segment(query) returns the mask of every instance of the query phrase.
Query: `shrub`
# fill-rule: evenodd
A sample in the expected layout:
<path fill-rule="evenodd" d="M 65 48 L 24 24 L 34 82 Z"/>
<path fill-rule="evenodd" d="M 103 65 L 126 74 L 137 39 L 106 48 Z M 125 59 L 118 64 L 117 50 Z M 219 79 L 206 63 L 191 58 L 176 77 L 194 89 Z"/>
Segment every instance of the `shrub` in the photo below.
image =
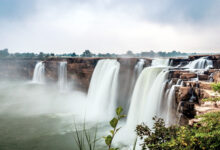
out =
<path fill-rule="evenodd" d="M 142 125 L 138 125 L 136 129 L 137 134 L 141 139 L 145 139 L 142 145 L 142 149 L 146 149 L 148 148 L 154 150 L 159 150 L 182 149 L 189 150 L 193 149 L 200 150 L 204 150 L 208 149 L 211 150 L 215 150 L 220 149 L 220 112 L 214 112 L 212 113 L 208 113 L 204 115 L 197 116 L 197 118 L 201 118 L 200 122 L 195 124 L 192 126 L 175 126 L 165 127 L 165 123 L 164 123 L 163 119 L 153 118 L 154 122 L 155 120 L 154 126 L 152 130 L 147 126 L 143 124 Z"/>
<path fill-rule="evenodd" d="M 164 120 L 160 118 L 154 117 L 153 119 L 155 123 L 154 122 L 153 129 L 151 129 L 146 125 L 143 123 L 142 125 L 138 125 L 136 128 L 136 132 L 138 136 L 142 139 L 144 139 L 144 143 L 141 145 L 143 150 L 148 148 L 153 150 L 168 149 L 169 149 L 170 146 L 167 145 L 167 141 L 172 141 L 172 139 L 176 137 L 177 131 L 178 128 L 174 126 L 168 127 L 165 126 L 165 124 Z"/>
<path fill-rule="evenodd" d="M 203 102 L 209 101 L 214 102 L 220 101 L 220 97 L 211 98 L 213 97 L 209 98 L 202 99 Z"/>
<path fill-rule="evenodd" d="M 220 94 L 220 83 L 214 83 L 212 84 L 211 85 L 212 89 L 216 92 L 219 92 Z"/>

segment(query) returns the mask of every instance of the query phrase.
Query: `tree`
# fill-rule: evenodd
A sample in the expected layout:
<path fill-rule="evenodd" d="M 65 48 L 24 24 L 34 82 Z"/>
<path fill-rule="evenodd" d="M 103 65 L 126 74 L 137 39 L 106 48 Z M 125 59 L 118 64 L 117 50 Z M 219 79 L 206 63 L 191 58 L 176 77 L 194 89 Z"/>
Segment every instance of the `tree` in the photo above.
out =
<path fill-rule="evenodd" d="M 173 150 L 171 149 L 178 150 L 215 150 L 220 149 L 220 112 L 211 112 L 201 115 L 199 115 L 195 118 L 199 118 L 200 120 L 199 122 L 194 124 L 190 126 L 189 125 L 183 126 L 172 126 L 166 127 L 165 123 L 163 119 L 154 117 L 153 120 L 154 120 L 154 124 L 152 129 L 146 125 L 144 124 L 138 125 L 136 128 L 136 132 L 139 138 L 143 141 L 141 145 L 142 149 L 159 150 Z"/>
<path fill-rule="evenodd" d="M 42 52 L 40 52 L 38 56 L 39 58 L 43 58 L 44 57 L 44 53 Z"/>
<path fill-rule="evenodd" d="M 8 49 L 2 49 L 4 50 L 0 50 L 0 57 L 5 57 L 9 56 Z"/>
<path fill-rule="evenodd" d="M 130 51 L 127 51 L 126 55 L 129 56 L 134 56 L 133 52 L 129 50 Z"/>
<path fill-rule="evenodd" d="M 76 57 L 77 55 L 74 51 L 71 55 L 71 57 Z"/>
<path fill-rule="evenodd" d="M 81 56 L 84 57 L 92 57 L 94 55 L 89 51 L 91 50 L 85 50 L 82 54 Z"/>

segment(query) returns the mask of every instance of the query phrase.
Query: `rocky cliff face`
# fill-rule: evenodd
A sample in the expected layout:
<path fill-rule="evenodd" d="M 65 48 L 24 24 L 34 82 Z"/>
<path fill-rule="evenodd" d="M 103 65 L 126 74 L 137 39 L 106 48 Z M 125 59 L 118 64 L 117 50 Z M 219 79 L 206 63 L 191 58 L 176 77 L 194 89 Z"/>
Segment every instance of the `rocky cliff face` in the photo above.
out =
<path fill-rule="evenodd" d="M 187 58 L 170 58 L 171 65 L 174 66 L 183 66 L 187 64 L 191 61 L 193 61 L 202 57 L 205 57 L 213 61 L 213 67 L 216 69 L 220 69 L 220 55 L 210 55 L 212 56 L 208 55 L 198 55 L 194 56 L 190 56 Z"/>
<path fill-rule="evenodd" d="M 192 71 L 186 70 L 184 70 L 180 68 L 174 68 L 170 70 L 170 74 L 169 79 L 174 81 L 173 85 L 175 85 L 178 80 L 182 80 L 181 85 L 178 85 L 175 92 L 175 100 L 177 105 L 176 106 L 177 113 L 181 114 L 179 117 L 180 124 L 187 124 L 193 120 L 194 116 L 198 114 L 204 113 L 208 111 L 212 110 L 216 110 L 216 107 L 213 109 L 213 104 L 206 105 L 203 101 L 202 103 L 202 99 L 213 97 L 219 97 L 220 95 L 219 95 L 212 91 L 211 84 L 213 82 L 220 82 L 220 55 L 215 55 L 217 56 L 190 56 L 189 58 L 185 59 L 184 58 L 180 59 L 173 58 L 171 61 L 173 66 L 183 66 L 192 61 L 201 57 L 206 57 L 211 60 L 213 61 L 213 68 L 211 69 L 195 72 L 197 71 L 190 70 Z M 217 109 L 220 110 L 220 108 Z"/>
<path fill-rule="evenodd" d="M 91 77 L 98 60 L 103 59 L 108 59 L 106 58 L 49 58 L 44 60 L 34 59 L 1 59 L 0 62 L 0 79 L 6 79 L 4 78 L 15 79 L 21 79 L 26 80 L 24 79 L 30 80 L 32 79 L 33 73 L 35 66 L 38 61 L 44 61 L 45 65 L 45 72 L 46 80 L 49 82 L 56 82 L 58 78 L 58 74 L 59 62 L 66 61 L 67 63 L 67 71 L 68 79 L 69 81 L 73 81 L 78 88 L 82 90 L 88 90 L 89 85 Z M 121 64 L 120 69 L 120 76 L 122 83 L 119 85 L 124 86 L 123 84 L 128 82 L 123 82 L 124 76 L 129 76 L 133 71 L 135 65 L 139 59 L 137 58 L 116 58 L 120 63 Z M 151 59 L 146 58 L 142 58 L 145 59 L 145 67 L 150 65 L 151 63 Z M 113 58 L 108 58 L 111 59 Z"/>
<path fill-rule="evenodd" d="M 0 59 L 0 79 L 18 79 L 18 78 L 23 80 L 27 79 L 31 79 L 33 75 L 33 70 L 34 72 L 35 65 L 37 62 L 37 60 L 23 59 Z"/>

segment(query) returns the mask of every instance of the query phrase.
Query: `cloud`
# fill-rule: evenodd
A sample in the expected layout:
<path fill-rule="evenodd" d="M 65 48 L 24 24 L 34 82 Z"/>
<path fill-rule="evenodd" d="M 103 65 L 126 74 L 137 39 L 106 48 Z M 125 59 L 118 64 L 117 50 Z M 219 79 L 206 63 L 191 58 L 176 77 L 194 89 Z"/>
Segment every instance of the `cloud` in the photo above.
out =
<path fill-rule="evenodd" d="M 131 0 L 120 0 L 122 1 L 113 0 L 35 0 L 26 4 L 27 0 L 11 0 L 15 2 L 13 6 L 13 12 L 9 13 L 4 10 L 4 15 L 0 15 L 0 48 L 8 47 L 10 51 L 29 51 L 40 52 L 40 51 L 61 53 L 66 52 L 74 52 L 81 53 L 84 49 L 89 49 L 95 52 L 108 52 L 123 53 L 128 50 L 132 50 L 136 52 L 151 50 L 163 50 L 165 51 L 178 50 L 190 52 L 198 50 L 201 52 L 220 52 L 220 47 L 218 43 L 219 34 L 220 34 L 218 10 L 219 1 L 214 1 L 196 0 L 193 1 L 187 0 L 183 2 L 179 0 L 159 0 L 155 1 L 145 0 L 139 0 L 135 1 Z M 11 7 L 9 3 L 4 3 L 5 7 Z M 0 0 L 1 3 L 5 0 Z"/>

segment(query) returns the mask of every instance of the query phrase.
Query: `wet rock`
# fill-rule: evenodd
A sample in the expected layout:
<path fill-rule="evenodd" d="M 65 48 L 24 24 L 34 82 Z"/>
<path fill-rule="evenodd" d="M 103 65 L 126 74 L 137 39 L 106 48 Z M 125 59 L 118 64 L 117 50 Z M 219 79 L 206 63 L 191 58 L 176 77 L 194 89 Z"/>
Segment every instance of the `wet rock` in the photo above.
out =
<path fill-rule="evenodd" d="M 214 82 L 220 82 L 220 71 L 216 71 L 218 72 L 214 72 L 213 75 Z"/>
<path fill-rule="evenodd" d="M 177 66 L 182 67 L 188 64 L 190 60 L 187 58 L 170 58 L 171 66 Z"/>
<path fill-rule="evenodd" d="M 185 117 L 190 118 L 194 118 L 196 114 L 195 108 L 195 104 L 193 103 L 188 102 L 184 102 L 182 108 L 183 106 L 182 110 L 182 114 L 183 113 Z"/>
<path fill-rule="evenodd" d="M 196 78 L 197 76 L 197 74 L 193 73 L 182 73 L 182 75 L 180 75 L 180 79 L 187 79 Z"/>
<path fill-rule="evenodd" d="M 189 124 L 189 117 L 188 119 L 185 115 L 181 115 L 179 119 L 179 125 L 185 125 Z"/>
<path fill-rule="evenodd" d="M 216 69 L 220 69 L 220 60 L 219 59 L 217 60 L 213 60 L 213 67 Z"/>
<path fill-rule="evenodd" d="M 188 101 L 190 99 L 191 95 L 190 90 L 192 88 L 188 87 L 179 87 L 177 88 L 176 99 L 178 104 L 180 101 Z"/>
<path fill-rule="evenodd" d="M 189 71 L 179 70 L 171 70 L 170 73 L 170 77 L 173 78 L 180 78 L 181 75 L 185 73 L 189 73 Z"/>
<path fill-rule="evenodd" d="M 201 89 L 212 90 L 211 85 L 211 83 L 209 82 L 204 82 L 200 81 L 199 84 L 199 88 Z"/>
<path fill-rule="evenodd" d="M 201 80 L 208 80 L 209 79 L 209 75 L 203 74 L 199 75 L 198 74 L 198 79 Z"/>

